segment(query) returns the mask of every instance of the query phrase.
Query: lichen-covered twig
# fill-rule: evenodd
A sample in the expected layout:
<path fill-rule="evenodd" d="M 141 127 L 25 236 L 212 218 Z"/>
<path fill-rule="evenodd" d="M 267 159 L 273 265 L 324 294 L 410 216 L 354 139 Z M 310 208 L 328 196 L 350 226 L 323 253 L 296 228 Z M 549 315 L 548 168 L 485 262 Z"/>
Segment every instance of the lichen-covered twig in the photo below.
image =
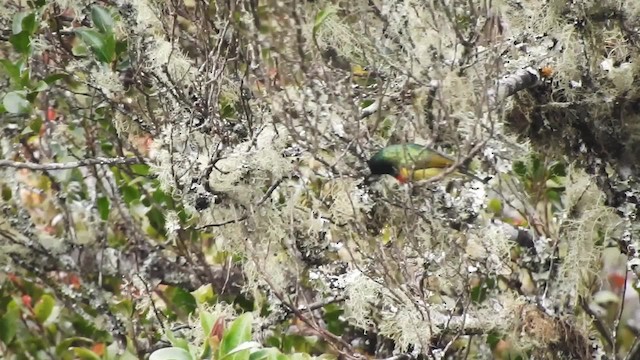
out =
<path fill-rule="evenodd" d="M 242 215 L 236 218 L 217 223 L 204 225 L 196 229 L 200 230 L 212 227 L 217 227 L 224 226 L 230 224 L 239 222 L 245 220 L 251 215 L 248 211 Z M 286 179 L 283 177 L 274 182 L 259 201 L 254 205 L 257 207 L 262 205 L 271 195 L 282 183 Z"/>
<path fill-rule="evenodd" d="M 540 71 L 528 66 L 527 68 L 518 70 L 513 74 L 508 75 L 497 81 L 496 87 L 488 90 L 488 93 L 490 106 L 498 103 L 522 90 L 538 85 L 544 76 Z M 377 112 L 380 108 L 382 99 L 378 99 L 369 105 L 361 110 L 360 119 L 366 118 Z M 430 88 L 431 96 L 438 89 L 439 85 L 437 81 L 430 82 Z M 394 98 L 394 94 L 387 97 Z"/>
<path fill-rule="evenodd" d="M 138 164 L 146 162 L 143 158 L 133 157 L 119 157 L 115 158 L 97 157 L 96 158 L 92 158 L 69 162 L 61 163 L 49 163 L 21 162 L 9 160 L 0 160 L 0 168 L 5 167 L 10 167 L 19 169 L 40 170 L 45 170 L 50 171 L 71 169 L 81 167 L 99 165 L 107 165 Z"/>
<path fill-rule="evenodd" d="M 498 103 L 520 91 L 534 86 L 538 84 L 542 77 L 539 71 L 531 67 L 526 67 L 528 68 L 518 70 L 513 74 L 506 76 L 498 81 L 495 89 L 490 89 L 488 93 L 491 105 Z"/>
<path fill-rule="evenodd" d="M 602 336 L 606 342 L 608 347 L 612 348 L 614 343 L 614 338 L 611 332 L 603 322 L 601 318 L 589 307 L 587 300 L 581 297 L 579 300 L 580 307 L 594 320 L 594 324 L 597 330 Z"/>

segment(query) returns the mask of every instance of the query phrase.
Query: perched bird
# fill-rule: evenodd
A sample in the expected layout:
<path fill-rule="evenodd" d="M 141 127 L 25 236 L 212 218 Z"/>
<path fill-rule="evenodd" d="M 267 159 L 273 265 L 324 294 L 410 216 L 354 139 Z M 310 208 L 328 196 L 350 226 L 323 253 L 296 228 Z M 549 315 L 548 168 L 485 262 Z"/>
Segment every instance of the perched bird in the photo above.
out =
<path fill-rule="evenodd" d="M 455 164 L 455 160 L 450 157 L 425 146 L 416 144 L 397 144 L 390 145 L 378 151 L 368 162 L 372 175 L 382 175 L 386 174 L 391 175 L 396 178 L 399 182 L 404 183 L 411 181 L 417 181 L 429 179 L 442 173 Z M 459 175 L 464 174 L 485 183 L 488 179 L 482 180 L 462 168 L 459 169 L 451 174 Z"/>

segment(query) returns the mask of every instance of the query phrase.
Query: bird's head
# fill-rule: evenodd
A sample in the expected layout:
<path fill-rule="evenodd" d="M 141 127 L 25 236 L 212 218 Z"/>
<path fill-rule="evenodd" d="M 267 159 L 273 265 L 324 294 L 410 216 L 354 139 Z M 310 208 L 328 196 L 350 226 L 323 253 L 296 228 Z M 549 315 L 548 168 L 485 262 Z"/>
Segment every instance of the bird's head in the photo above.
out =
<path fill-rule="evenodd" d="M 393 163 L 393 162 L 386 159 L 377 159 L 373 158 L 368 161 L 368 165 L 372 174 L 377 175 L 382 175 L 386 174 L 395 176 L 398 172 L 398 170 Z"/>
<path fill-rule="evenodd" d="M 399 181 L 403 183 L 407 181 L 406 176 L 407 176 L 406 172 L 399 168 L 391 161 L 387 159 L 377 159 L 373 158 L 368 161 L 368 163 L 372 176 L 369 178 L 376 178 L 382 175 L 391 175 Z"/>

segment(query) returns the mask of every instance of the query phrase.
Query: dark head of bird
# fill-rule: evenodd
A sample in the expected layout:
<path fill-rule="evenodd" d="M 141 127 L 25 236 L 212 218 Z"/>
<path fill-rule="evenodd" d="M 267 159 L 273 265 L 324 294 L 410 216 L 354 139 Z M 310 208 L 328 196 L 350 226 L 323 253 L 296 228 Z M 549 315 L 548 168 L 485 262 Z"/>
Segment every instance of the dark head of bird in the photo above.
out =
<path fill-rule="evenodd" d="M 368 161 L 368 165 L 373 176 L 374 175 L 383 175 L 387 174 L 395 177 L 398 173 L 398 170 L 392 161 L 382 158 L 373 157 Z"/>

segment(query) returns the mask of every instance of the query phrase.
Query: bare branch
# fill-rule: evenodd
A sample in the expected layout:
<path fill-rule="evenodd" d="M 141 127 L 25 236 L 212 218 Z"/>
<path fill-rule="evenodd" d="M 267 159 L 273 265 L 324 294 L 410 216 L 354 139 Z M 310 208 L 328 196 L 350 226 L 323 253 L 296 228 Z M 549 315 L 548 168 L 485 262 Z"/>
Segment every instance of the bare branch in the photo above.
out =
<path fill-rule="evenodd" d="M 614 336 L 604 323 L 600 317 L 590 308 L 586 300 L 582 296 L 579 300 L 579 304 L 584 311 L 594 319 L 594 324 L 599 333 L 600 333 L 610 348 L 613 348 L 614 344 Z"/>
<path fill-rule="evenodd" d="M 85 159 L 77 161 L 62 163 L 47 163 L 43 164 L 31 162 L 20 162 L 9 160 L 0 160 L 0 168 L 9 167 L 20 169 L 27 169 L 36 171 L 39 170 L 51 171 L 56 170 L 64 170 L 88 166 L 101 165 L 109 165 L 138 164 L 146 162 L 146 160 L 142 158 L 132 157 L 121 157 L 113 158 L 97 157 L 95 158 Z"/>

